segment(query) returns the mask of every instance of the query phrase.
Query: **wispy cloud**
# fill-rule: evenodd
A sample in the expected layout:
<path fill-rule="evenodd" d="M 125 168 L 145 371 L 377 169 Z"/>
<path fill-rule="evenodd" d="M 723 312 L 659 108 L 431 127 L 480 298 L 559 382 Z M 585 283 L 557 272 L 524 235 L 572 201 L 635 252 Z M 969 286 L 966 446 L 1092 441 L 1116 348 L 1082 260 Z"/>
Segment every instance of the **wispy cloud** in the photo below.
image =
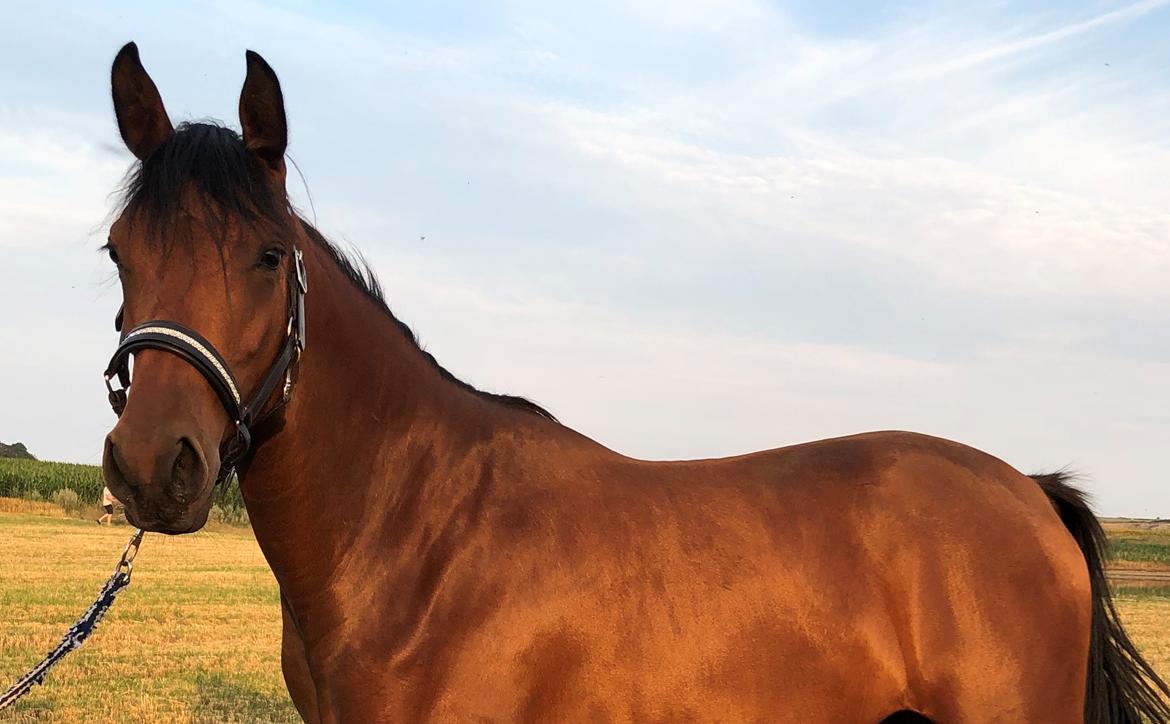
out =
<path fill-rule="evenodd" d="M 919 81 L 970 70 L 978 66 L 1043 48 L 1109 25 L 1129 22 L 1168 5 L 1167 0 L 1143 0 L 1075 22 L 1007 41 L 991 45 L 980 50 L 910 71 L 903 76 L 907 80 Z"/>

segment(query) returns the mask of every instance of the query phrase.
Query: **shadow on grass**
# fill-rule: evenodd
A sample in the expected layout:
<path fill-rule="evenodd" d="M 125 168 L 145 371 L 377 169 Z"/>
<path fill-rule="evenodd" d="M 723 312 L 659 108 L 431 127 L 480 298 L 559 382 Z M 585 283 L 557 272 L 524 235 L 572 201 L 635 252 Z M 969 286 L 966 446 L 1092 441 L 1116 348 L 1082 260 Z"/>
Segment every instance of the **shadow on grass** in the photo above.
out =
<path fill-rule="evenodd" d="M 286 693 L 274 695 L 258 689 L 245 678 L 228 676 L 220 673 L 201 671 L 196 676 L 196 699 L 193 705 L 194 720 L 198 722 L 300 722 L 299 716 Z"/>

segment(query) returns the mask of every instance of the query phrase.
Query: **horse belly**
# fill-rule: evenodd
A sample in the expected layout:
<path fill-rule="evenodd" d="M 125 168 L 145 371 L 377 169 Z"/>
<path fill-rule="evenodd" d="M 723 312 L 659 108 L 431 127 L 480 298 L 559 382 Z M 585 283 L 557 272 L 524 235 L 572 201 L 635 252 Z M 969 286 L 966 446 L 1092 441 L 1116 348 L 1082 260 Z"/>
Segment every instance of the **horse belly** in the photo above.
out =
<path fill-rule="evenodd" d="M 731 590 L 709 591 L 696 582 L 692 607 L 680 603 L 689 597 L 679 590 L 664 600 L 638 594 L 625 599 L 603 599 L 590 594 L 542 599 L 542 605 L 500 614 L 461 647 L 430 691 L 420 692 L 430 721 L 550 721 L 841 722 L 878 721 L 899 708 L 906 688 L 903 659 L 894 630 L 877 591 L 864 576 L 826 589 L 818 579 L 805 588 L 789 577 L 763 576 L 742 581 Z M 811 600 L 806 592 L 820 586 Z"/>

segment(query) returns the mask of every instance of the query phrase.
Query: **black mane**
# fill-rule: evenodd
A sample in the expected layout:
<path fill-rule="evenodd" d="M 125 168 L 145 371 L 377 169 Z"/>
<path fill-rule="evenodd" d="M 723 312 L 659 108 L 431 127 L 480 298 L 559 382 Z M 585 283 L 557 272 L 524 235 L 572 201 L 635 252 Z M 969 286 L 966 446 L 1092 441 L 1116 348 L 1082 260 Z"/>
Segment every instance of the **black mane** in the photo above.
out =
<path fill-rule="evenodd" d="M 370 299 L 392 320 L 403 335 L 446 380 L 481 397 L 555 421 L 555 417 L 541 406 L 522 397 L 485 392 L 457 378 L 442 366 L 420 345 L 414 332 L 390 311 L 378 280 L 367 262 L 359 256 L 352 259 L 294 211 L 290 217 L 290 204 L 284 195 L 275 193 L 267 181 L 260 161 L 248 152 L 239 134 L 233 130 L 214 123 L 199 122 L 179 124 L 172 136 L 147 159 L 133 168 L 122 186 L 122 206 L 127 212 L 154 225 L 166 226 L 178 216 L 186 189 L 193 187 L 219 219 L 237 216 L 253 222 L 259 221 L 286 228 L 292 217 L 298 221 L 310 238 L 324 250 L 353 285 Z"/>

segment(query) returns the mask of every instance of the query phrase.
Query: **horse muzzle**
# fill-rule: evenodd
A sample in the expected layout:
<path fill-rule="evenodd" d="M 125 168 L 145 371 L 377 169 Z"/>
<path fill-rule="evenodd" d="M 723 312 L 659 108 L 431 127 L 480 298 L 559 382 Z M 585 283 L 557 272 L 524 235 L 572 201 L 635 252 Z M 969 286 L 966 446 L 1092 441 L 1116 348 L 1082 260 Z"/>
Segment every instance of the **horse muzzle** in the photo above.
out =
<path fill-rule="evenodd" d="M 126 505 L 127 517 L 131 523 L 146 530 L 174 534 L 198 530 L 206 521 L 219 460 L 210 461 L 197 440 L 163 426 L 140 431 L 120 422 L 107 437 L 103 459 L 103 472 L 107 485 L 117 498 Z M 218 452 L 213 450 L 211 454 L 218 457 Z"/>

